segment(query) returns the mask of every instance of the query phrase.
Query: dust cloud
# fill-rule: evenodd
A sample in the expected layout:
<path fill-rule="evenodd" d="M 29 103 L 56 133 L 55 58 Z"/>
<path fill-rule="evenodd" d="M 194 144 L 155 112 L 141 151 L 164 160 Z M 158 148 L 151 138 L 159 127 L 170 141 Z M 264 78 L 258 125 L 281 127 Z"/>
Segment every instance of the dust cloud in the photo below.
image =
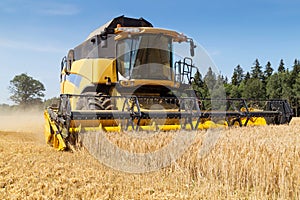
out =
<path fill-rule="evenodd" d="M 20 110 L 5 112 L 0 112 L 0 131 L 3 132 L 27 133 L 31 135 L 36 139 L 40 141 L 44 140 L 44 132 L 43 134 L 44 124 L 43 111 L 41 110 L 33 109 L 29 109 L 27 110 Z"/>

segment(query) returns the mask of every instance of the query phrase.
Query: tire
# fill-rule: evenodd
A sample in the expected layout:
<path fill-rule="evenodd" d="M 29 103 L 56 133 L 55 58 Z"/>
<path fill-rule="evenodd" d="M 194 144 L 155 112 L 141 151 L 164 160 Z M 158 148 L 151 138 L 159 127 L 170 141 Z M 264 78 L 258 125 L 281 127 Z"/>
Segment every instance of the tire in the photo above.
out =
<path fill-rule="evenodd" d="M 242 127 L 243 126 L 241 120 L 242 119 L 234 119 L 231 123 L 230 127 L 231 126 L 238 126 Z"/>
<path fill-rule="evenodd" d="M 79 97 L 78 101 L 76 105 L 76 109 L 79 110 L 112 110 L 113 108 L 113 106 L 111 102 L 111 99 L 100 95 L 104 95 L 102 93 L 90 92 L 84 92 L 86 93 L 82 93 L 82 95 L 87 95 L 91 97 Z"/>

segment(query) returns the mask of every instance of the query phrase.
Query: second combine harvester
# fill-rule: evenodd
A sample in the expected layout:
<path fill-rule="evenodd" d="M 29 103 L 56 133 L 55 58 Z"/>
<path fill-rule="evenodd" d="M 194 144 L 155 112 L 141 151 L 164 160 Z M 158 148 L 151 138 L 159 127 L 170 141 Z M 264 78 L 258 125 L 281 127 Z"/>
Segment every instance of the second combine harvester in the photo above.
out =
<path fill-rule="evenodd" d="M 156 28 L 143 18 L 137 19 L 121 16 L 114 19 L 92 32 L 84 42 L 69 51 L 67 56 L 62 60 L 60 80 L 60 101 L 57 107 L 52 106 L 45 110 L 45 133 L 47 142 L 60 150 L 64 150 L 70 145 L 76 144 L 78 137 L 78 133 L 99 129 L 106 131 L 116 131 L 159 130 L 163 131 L 185 129 L 192 130 L 223 126 L 231 126 L 262 125 L 270 123 L 277 124 L 287 123 L 291 120 L 292 112 L 288 102 L 280 100 L 265 101 L 262 109 L 254 109 L 248 105 L 244 99 L 201 99 L 196 96 L 192 88 L 193 77 L 198 69 L 194 66 L 193 59 L 195 46 L 193 40 L 184 35 L 171 30 Z M 176 49 L 176 45 L 188 46 L 186 53 L 183 48 Z M 188 56 L 180 57 L 179 53 Z"/>

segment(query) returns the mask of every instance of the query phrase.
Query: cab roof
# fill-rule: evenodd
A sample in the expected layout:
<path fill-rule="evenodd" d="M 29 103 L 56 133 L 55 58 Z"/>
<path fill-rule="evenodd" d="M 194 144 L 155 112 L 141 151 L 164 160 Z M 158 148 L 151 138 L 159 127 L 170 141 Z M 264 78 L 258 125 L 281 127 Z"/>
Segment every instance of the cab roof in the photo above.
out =
<path fill-rule="evenodd" d="M 153 25 L 148 21 L 142 18 L 142 17 L 138 19 L 136 18 L 132 18 L 126 17 L 123 15 L 118 17 L 117 17 L 109 21 L 105 24 L 96 29 L 92 32 L 89 35 L 86 40 L 87 40 L 97 35 L 102 35 L 113 34 L 115 29 L 119 23 L 122 27 L 153 27 Z"/>

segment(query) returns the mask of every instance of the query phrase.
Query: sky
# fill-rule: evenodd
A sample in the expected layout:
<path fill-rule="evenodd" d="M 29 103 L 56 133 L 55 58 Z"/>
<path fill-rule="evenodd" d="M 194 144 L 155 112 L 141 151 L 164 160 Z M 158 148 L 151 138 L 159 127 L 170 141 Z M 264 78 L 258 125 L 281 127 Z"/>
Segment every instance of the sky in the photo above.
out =
<path fill-rule="evenodd" d="M 150 22 L 156 27 L 171 29 L 190 36 L 206 50 L 220 72 L 230 79 L 235 68 L 238 64 L 246 71 L 250 71 L 256 58 L 263 68 L 269 60 L 275 70 L 283 58 L 286 67 L 290 69 L 295 59 L 300 59 L 300 28 L 299 24 L 300 16 L 300 1 L 296 0 L 242 0 L 238 1 L 228 0 L 189 0 L 181 1 L 153 0 L 149 1 L 135 0 L 112 0 L 108 1 L 90 0 L 0 0 L 0 103 L 13 104 L 9 99 L 10 95 L 8 88 L 14 76 L 24 73 L 43 83 L 45 87 L 45 100 L 59 95 L 59 79 L 61 58 L 66 55 L 69 49 L 73 48 L 85 40 L 89 33 L 113 18 L 123 15 L 138 18 L 142 17 Z"/>

